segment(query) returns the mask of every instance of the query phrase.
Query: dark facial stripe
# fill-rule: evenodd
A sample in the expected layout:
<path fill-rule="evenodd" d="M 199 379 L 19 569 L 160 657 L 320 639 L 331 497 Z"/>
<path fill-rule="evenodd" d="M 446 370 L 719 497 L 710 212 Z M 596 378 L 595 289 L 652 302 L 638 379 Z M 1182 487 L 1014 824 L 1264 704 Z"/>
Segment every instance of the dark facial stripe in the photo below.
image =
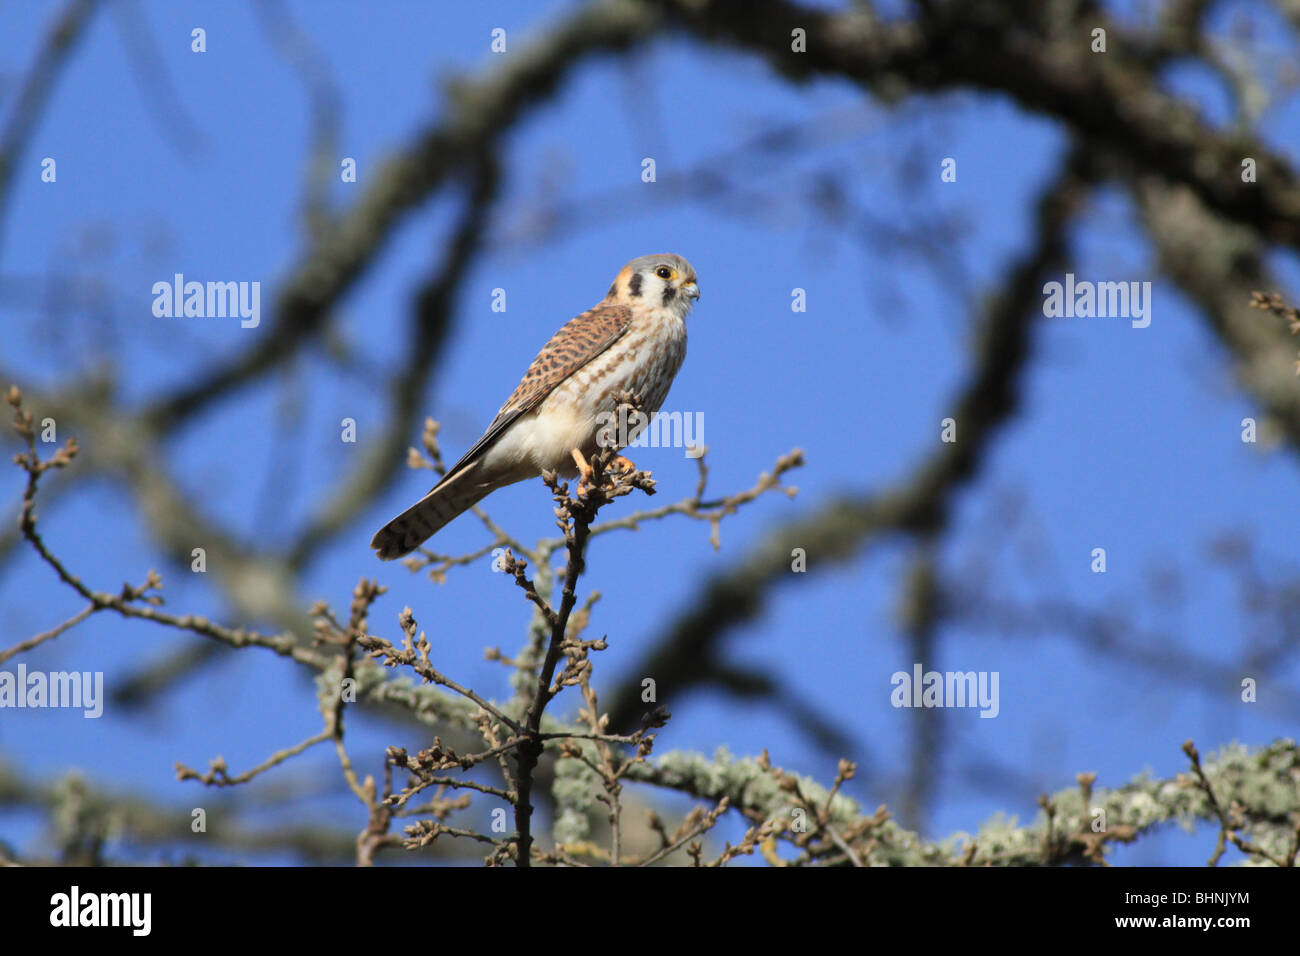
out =
<path fill-rule="evenodd" d="M 612 283 L 607 293 L 606 298 L 613 298 L 617 290 L 617 282 Z"/>
<path fill-rule="evenodd" d="M 643 278 L 641 274 L 638 272 L 632 275 L 629 281 L 629 293 L 631 297 L 640 297 L 642 293 L 641 290 Z"/>
<path fill-rule="evenodd" d="M 676 295 L 676 289 L 671 285 L 666 284 L 663 292 L 662 301 L 662 305 L 666 307 Z"/>

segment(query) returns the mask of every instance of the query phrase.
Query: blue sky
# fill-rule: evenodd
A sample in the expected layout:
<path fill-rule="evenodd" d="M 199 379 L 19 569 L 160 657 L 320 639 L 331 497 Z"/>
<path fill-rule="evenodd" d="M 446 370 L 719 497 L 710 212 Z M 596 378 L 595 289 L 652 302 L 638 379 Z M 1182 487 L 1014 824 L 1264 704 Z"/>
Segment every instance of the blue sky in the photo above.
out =
<path fill-rule="evenodd" d="M 776 524 L 813 511 L 831 494 L 886 487 L 932 453 L 969 363 L 970 310 L 1027 242 L 1033 198 L 1059 163 L 1065 139 L 1053 125 L 993 96 L 963 93 L 882 107 L 838 80 L 787 84 L 755 58 L 670 37 L 627 57 L 593 59 L 509 134 L 488 251 L 465 277 L 445 355 L 423 399 L 452 458 L 471 445 L 550 333 L 599 299 L 624 261 L 646 252 L 677 251 L 696 265 L 703 297 L 690 319 L 689 355 L 664 408 L 703 414 L 714 493 L 740 490 L 793 446 L 807 453 L 796 500 L 770 495 L 725 521 L 717 553 L 703 525 L 673 520 L 595 542 L 584 586 L 603 592 L 592 625 L 611 639 L 597 663 L 598 684 L 622 678 L 708 577 L 740 559 Z M 0 246 L 0 365 L 41 386 L 113 363 L 124 402 L 146 402 L 268 331 L 274 290 L 305 249 L 300 213 L 309 129 L 305 89 L 270 44 L 250 4 L 139 4 L 186 122 L 155 106 L 156 75 L 139 76 L 116 13 L 99 11 L 21 159 Z M 1206 541 L 1229 530 L 1247 536 L 1279 577 L 1294 568 L 1296 465 L 1289 451 L 1242 444 L 1239 421 L 1257 412 L 1204 321 L 1158 273 L 1124 194 L 1102 190 L 1076 225 L 1074 273 L 1085 280 L 1153 280 L 1152 325 L 1140 330 L 1118 319 L 1047 319 L 1040 325 L 1019 416 L 997 438 L 978 481 L 960 494 L 938 560 L 945 579 L 983 565 L 982 594 L 1005 601 L 1061 600 L 1128 619 L 1124 640 L 1232 668 L 1250 645 L 1233 578 L 1208 561 Z M 1261 745 L 1296 728 L 1295 665 L 1259 675 L 1260 702 L 1243 705 L 1235 681 L 1206 689 L 1094 650 L 1056 629 L 1022 637 L 961 623 L 946 627 L 930 668 L 1000 672 L 1001 714 L 985 721 L 973 710 L 949 711 L 930 836 L 972 829 L 998 810 L 1032 819 L 1037 793 L 1072 786 L 1076 771 L 1097 770 L 1101 786 L 1184 769 L 1180 743 L 1191 736 L 1204 752 L 1234 739 Z M 184 807 L 216 801 L 172 776 L 177 761 L 201 768 L 218 753 L 240 770 L 320 729 L 311 686 L 302 671 L 264 652 L 224 656 L 143 712 L 89 721 L 62 711 L 0 712 L 0 759 L 41 781 L 78 767 L 89 779 Z M 896 799 L 915 714 L 889 706 L 890 675 L 914 663 L 896 617 L 912 547 L 899 539 L 831 569 L 791 575 L 773 591 L 765 616 L 726 639 L 727 660 L 767 670 L 852 737 L 863 770 L 847 789 L 869 807 Z M 382 427 L 385 396 L 342 376 L 314 349 L 292 369 L 200 416 L 167 451 L 185 490 L 244 540 L 285 539 Z M 442 113 L 441 80 L 495 68 L 489 31 L 505 27 L 511 54 L 576 3 L 312 3 L 287 5 L 329 65 L 340 96 L 340 153 L 357 159 L 360 184 L 333 183 L 330 200 L 346 209 L 381 162 Z M 486 560 L 438 585 L 371 558 L 370 533 L 427 489 L 424 473 L 409 475 L 311 563 L 300 596 L 342 607 L 363 573 L 391 587 L 370 620 L 388 634 L 406 603 L 435 642 L 440 667 L 483 693 L 505 695 L 506 670 L 483 659 L 484 646 L 519 647 L 529 607 Z M 159 566 L 170 608 L 222 617 L 223 603 L 200 577 L 168 564 L 142 532 L 132 499 L 105 483 L 43 508 L 45 539 L 87 580 L 108 591 Z M 401 358 L 412 296 L 439 260 L 459 203 L 443 197 L 411 214 L 334 313 L 336 331 L 377 368 Z M 673 716 L 659 747 L 752 754 L 766 746 L 776 764 L 830 781 L 839 754 L 819 753 L 779 710 L 709 694 L 668 700 Z M 109 683 L 189 639 L 103 614 L 24 658 L 29 668 L 103 670 Z M 264 324 L 154 318 L 150 288 L 174 275 L 262 282 Z M 7 561 L 0 586 L 5 647 L 74 614 L 80 602 L 28 553 Z M 808 173 L 831 175 L 877 223 L 948 223 L 931 255 L 831 222 L 806 194 Z M 0 49 L 6 107 L 54 5 L 8 3 Z M 494 494 L 491 514 L 524 541 L 551 534 L 550 500 L 537 481 Z M 284 770 L 318 779 L 324 796 L 305 810 L 327 820 L 354 813 L 331 752 L 317 749 Z M 697 202 L 673 190 L 720 155 L 735 183 L 768 204 Z M 1122 863 L 1201 863 L 1213 841 L 1170 833 L 1116 853 Z M 694 490 L 695 466 L 676 449 L 645 449 L 635 458 L 659 480 L 658 504 Z M 770 126 L 810 124 L 823 145 L 772 162 L 737 149 Z M 408 732 L 356 717 L 350 749 L 374 771 L 387 744 L 420 742 Z M 532 242 L 519 232 L 550 194 L 582 211 L 588 197 L 615 197 Z M 438 536 L 438 549 L 458 554 L 486 543 L 482 527 L 467 517 Z M 1148 598 L 1151 570 L 1173 567 L 1184 582 L 1180 600 L 1156 606 Z M 1218 116 L 1223 100 L 1203 77 L 1176 73 L 1169 82 Z M 0 813 L 0 838 L 31 847 L 40 836 L 31 818 Z M 39 161 L 57 158 L 58 183 L 41 184 Z M 343 417 L 358 421 L 357 445 L 338 441 Z M 999 503 L 1019 500 L 1023 520 L 1007 526 Z M 1092 548 L 1107 548 L 1108 573 L 1090 572 Z M 200 140 L 178 150 L 173 131 L 189 124 Z M 207 53 L 190 52 L 192 27 L 207 29 Z M 943 158 L 957 158 L 957 182 L 939 182 Z M 645 156 L 656 158 L 659 182 L 639 181 Z M 3 494 L 16 503 L 22 476 L 13 468 Z M 807 312 L 790 311 L 793 288 L 807 290 Z M 491 311 L 492 289 L 507 290 L 507 312 Z M 1267 129 L 1295 128 L 1289 107 Z"/>

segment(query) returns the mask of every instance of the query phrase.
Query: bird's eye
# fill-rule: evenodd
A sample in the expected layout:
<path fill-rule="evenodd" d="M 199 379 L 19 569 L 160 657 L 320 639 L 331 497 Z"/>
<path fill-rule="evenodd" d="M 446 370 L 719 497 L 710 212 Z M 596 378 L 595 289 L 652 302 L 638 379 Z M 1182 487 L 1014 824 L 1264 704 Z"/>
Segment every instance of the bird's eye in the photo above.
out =
<path fill-rule="evenodd" d="M 661 266 L 656 269 L 656 275 L 662 279 L 666 280 L 671 278 L 672 272 L 667 266 Z"/>

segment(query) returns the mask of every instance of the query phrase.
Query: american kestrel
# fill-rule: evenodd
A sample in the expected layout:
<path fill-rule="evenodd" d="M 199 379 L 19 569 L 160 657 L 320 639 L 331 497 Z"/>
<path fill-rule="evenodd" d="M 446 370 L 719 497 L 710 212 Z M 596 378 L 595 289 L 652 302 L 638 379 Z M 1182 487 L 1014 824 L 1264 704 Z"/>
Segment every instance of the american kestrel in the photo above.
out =
<path fill-rule="evenodd" d="M 636 257 L 619 272 L 603 301 L 569 321 L 546 343 L 484 434 L 428 494 L 377 532 L 370 544 L 385 561 L 408 554 L 442 527 L 496 489 L 553 470 L 567 478 L 579 474 L 579 463 L 596 452 L 598 434 L 616 408 L 615 393 L 625 390 L 642 396 L 642 410 L 648 417 L 660 408 L 687 351 L 685 318 L 700 294 L 695 269 L 679 255 L 663 254 Z M 625 437 L 631 441 L 640 429 L 631 427 Z"/>

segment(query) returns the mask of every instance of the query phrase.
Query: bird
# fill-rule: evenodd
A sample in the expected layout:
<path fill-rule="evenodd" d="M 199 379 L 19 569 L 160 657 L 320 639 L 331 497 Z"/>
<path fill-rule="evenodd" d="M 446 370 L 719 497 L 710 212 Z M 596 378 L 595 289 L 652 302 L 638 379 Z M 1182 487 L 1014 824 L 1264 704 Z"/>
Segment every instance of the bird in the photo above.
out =
<path fill-rule="evenodd" d="M 370 544 L 382 561 L 407 555 L 456 517 L 499 488 L 552 471 L 565 478 L 591 474 L 585 459 L 595 453 L 600 430 L 617 407 L 616 394 L 625 391 L 638 395 L 645 418 L 635 417 L 633 426 L 617 437 L 626 446 L 660 407 L 686 355 L 686 318 L 700 295 L 696 271 L 682 256 L 656 253 L 632 259 L 620 270 L 602 301 L 564 324 L 545 344 L 481 437 L 424 497 L 378 530 Z"/>

